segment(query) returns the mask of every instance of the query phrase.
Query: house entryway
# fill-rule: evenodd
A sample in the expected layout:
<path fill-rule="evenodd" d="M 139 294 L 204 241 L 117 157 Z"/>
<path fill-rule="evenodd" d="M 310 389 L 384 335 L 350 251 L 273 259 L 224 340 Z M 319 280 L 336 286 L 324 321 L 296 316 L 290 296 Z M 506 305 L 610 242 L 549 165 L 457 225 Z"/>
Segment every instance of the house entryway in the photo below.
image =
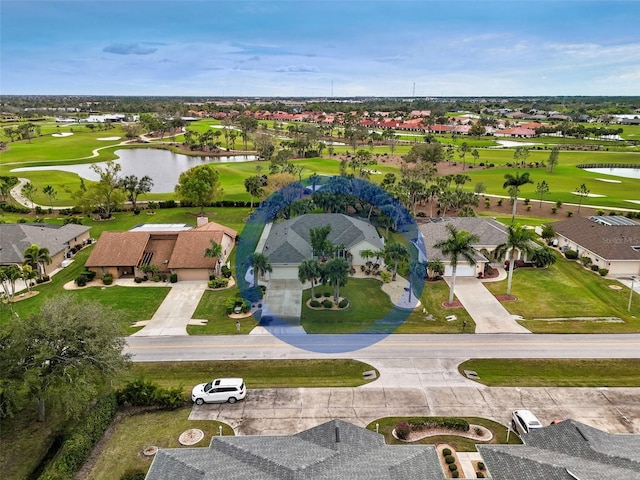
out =
<path fill-rule="evenodd" d="M 260 326 L 265 328 L 256 327 L 251 334 L 257 334 L 264 333 L 265 329 L 274 334 L 306 334 L 300 323 L 302 304 L 302 295 L 303 285 L 298 279 L 272 279 L 266 284 L 267 288 L 266 295 L 263 301 L 263 305 L 260 322 Z"/>

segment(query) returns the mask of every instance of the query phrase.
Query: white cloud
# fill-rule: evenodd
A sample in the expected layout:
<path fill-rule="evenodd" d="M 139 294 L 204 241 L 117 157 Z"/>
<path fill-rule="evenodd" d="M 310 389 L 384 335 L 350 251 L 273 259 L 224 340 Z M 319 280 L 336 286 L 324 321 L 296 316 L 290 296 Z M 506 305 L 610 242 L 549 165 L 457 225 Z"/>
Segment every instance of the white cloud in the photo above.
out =
<path fill-rule="evenodd" d="M 123 44 L 116 43 L 107 46 L 103 48 L 103 52 L 108 53 L 123 55 L 147 55 L 155 53 L 158 49 L 152 47 L 144 46 L 138 43 Z"/>

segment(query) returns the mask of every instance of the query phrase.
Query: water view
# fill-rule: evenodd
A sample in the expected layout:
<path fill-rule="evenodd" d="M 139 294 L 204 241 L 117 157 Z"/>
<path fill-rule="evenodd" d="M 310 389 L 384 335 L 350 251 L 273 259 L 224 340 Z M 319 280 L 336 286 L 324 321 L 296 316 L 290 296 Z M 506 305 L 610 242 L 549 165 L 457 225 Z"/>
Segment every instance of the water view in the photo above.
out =
<path fill-rule="evenodd" d="M 591 172 L 599 174 L 608 175 L 627 178 L 640 179 L 640 168 L 625 168 L 614 167 L 610 168 L 584 168 L 585 171 Z"/>
<path fill-rule="evenodd" d="M 181 173 L 198 165 L 209 163 L 224 163 L 253 161 L 258 158 L 254 155 L 239 155 L 215 157 L 201 156 L 189 156 L 172 152 L 168 150 L 139 148 L 137 149 L 124 149 L 118 150 L 114 153 L 119 157 L 115 162 L 121 165 L 121 172 L 122 176 L 134 175 L 140 178 L 146 175 L 150 176 L 154 183 L 152 193 L 160 193 L 173 192 Z M 56 170 L 74 173 L 85 179 L 94 181 L 99 180 L 98 175 L 90 168 L 92 164 L 79 164 L 75 165 L 67 165 L 17 168 L 11 172 L 41 171 Z M 97 165 L 103 167 L 106 162 L 98 162 Z"/>

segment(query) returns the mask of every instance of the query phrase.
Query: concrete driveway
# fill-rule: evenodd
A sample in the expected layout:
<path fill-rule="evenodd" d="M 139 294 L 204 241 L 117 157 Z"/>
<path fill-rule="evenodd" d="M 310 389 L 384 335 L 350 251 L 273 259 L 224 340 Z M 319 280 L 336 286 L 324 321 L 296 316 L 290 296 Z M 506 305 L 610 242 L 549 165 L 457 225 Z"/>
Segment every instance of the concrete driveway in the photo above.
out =
<path fill-rule="evenodd" d="M 296 279 L 272 279 L 266 283 L 267 289 L 261 314 L 261 324 L 266 326 L 266 329 L 273 334 L 294 334 L 298 335 L 306 333 L 300 324 L 302 304 L 302 293 L 303 287 L 301 282 Z M 261 327 L 257 327 L 251 334 L 263 334 L 265 329 Z"/>
<path fill-rule="evenodd" d="M 456 277 L 454 292 L 458 299 L 473 319 L 476 324 L 475 333 L 532 333 L 516 322 L 513 317 L 492 294 L 485 287 L 476 277 Z M 445 281 L 450 284 L 451 277 L 445 277 Z"/>

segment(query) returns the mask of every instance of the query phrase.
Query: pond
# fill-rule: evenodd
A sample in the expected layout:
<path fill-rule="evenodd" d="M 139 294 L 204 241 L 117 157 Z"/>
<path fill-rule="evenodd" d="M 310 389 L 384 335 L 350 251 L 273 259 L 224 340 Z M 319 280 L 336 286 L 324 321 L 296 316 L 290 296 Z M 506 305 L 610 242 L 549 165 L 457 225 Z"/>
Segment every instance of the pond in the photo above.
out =
<path fill-rule="evenodd" d="M 584 168 L 583 170 L 590 172 L 604 175 L 608 175 L 620 177 L 636 179 L 640 179 L 640 168 L 631 168 L 609 167 L 603 167 L 599 168 Z"/>
<path fill-rule="evenodd" d="M 258 156 L 252 155 L 238 155 L 217 157 L 199 156 L 191 156 L 175 153 L 169 150 L 139 148 L 135 149 L 124 149 L 118 150 L 114 153 L 119 157 L 115 162 L 121 165 L 121 176 L 135 175 L 140 178 L 146 175 L 152 178 L 154 184 L 151 193 L 162 193 L 173 192 L 181 173 L 196 166 L 209 163 L 221 163 L 244 162 L 256 160 Z M 56 170 L 75 173 L 87 180 L 99 180 L 98 176 L 91 168 L 91 164 L 79 164 L 75 165 L 66 165 L 16 168 L 11 172 L 22 172 Z M 98 162 L 94 165 L 104 166 L 106 162 Z"/>

